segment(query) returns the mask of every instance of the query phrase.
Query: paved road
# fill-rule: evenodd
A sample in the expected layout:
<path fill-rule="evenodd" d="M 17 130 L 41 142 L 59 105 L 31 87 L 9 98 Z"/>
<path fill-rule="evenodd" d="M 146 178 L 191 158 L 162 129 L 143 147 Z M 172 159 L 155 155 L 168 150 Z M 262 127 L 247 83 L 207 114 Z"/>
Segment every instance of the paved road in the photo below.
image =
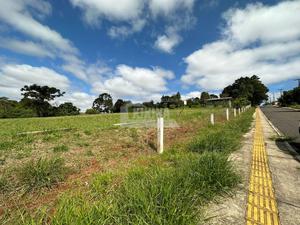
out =
<path fill-rule="evenodd" d="M 293 138 L 292 144 L 297 145 L 299 151 L 300 145 L 299 122 L 300 122 L 300 111 L 286 108 L 280 108 L 271 106 L 267 106 L 261 108 L 264 113 L 273 124 L 286 136 Z"/>

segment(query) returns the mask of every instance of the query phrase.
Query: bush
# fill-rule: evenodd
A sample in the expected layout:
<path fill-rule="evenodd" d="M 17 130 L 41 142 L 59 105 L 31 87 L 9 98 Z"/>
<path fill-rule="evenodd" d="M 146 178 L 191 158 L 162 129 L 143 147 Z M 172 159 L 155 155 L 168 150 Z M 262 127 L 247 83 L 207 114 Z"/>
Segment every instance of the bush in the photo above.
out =
<path fill-rule="evenodd" d="M 85 113 L 86 114 L 98 114 L 99 112 L 95 109 L 87 109 Z"/>
<path fill-rule="evenodd" d="M 30 161 L 20 168 L 18 173 L 19 179 L 22 185 L 24 185 L 27 190 L 28 191 L 45 187 L 49 188 L 53 185 L 56 184 L 64 179 L 67 173 L 67 169 L 65 166 L 64 160 L 61 158 L 57 158 L 45 159 L 41 158 L 36 161 Z"/>

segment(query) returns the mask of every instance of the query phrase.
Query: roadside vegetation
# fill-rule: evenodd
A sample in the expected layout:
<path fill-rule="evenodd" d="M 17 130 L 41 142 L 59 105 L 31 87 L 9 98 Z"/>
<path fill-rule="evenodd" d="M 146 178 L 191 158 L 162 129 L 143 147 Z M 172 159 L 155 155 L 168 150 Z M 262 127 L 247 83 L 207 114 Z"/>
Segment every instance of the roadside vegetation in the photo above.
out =
<path fill-rule="evenodd" d="M 300 109 L 300 87 L 298 87 L 288 91 L 284 91 L 282 96 L 278 99 L 279 104 L 282 106 L 288 106 L 292 107 L 296 109 Z"/>
<path fill-rule="evenodd" d="M 30 135 L 20 136 L 16 135 L 18 129 L 13 130 L 8 124 L 5 134 L 11 139 L 13 143 L 8 142 L 1 147 L 8 152 L 4 162 L 8 168 L 14 168 L 8 163 L 16 150 L 29 148 L 42 147 L 44 154 L 57 156 L 48 160 L 43 159 L 30 161 L 31 157 L 36 158 L 35 150 L 31 149 L 24 161 L 20 160 L 24 172 L 15 177 L 13 172 L 9 175 L 0 177 L 0 190 L 6 194 L 13 189 L 11 180 L 16 179 L 30 192 L 35 193 L 35 189 L 45 189 L 52 188 L 67 177 L 69 173 L 74 174 L 78 168 L 84 168 L 83 164 L 85 158 L 87 166 L 94 166 L 99 164 L 104 168 L 97 167 L 89 179 L 79 177 L 80 182 L 76 181 L 54 201 L 33 208 L 24 206 L 5 211 L 1 220 L 8 224 L 178 224 L 197 224 L 203 221 L 201 207 L 219 194 L 226 194 L 239 183 L 240 179 L 232 164 L 228 159 L 230 153 L 238 148 L 241 142 L 242 135 L 249 129 L 252 118 L 253 109 L 224 124 L 224 109 L 200 109 L 171 110 L 170 118 L 175 118 L 181 127 L 174 129 L 166 129 L 166 142 L 170 142 L 164 155 L 158 155 L 151 150 L 150 140 L 155 138 L 151 129 L 124 128 L 118 129 L 113 126 L 114 118 L 111 114 L 91 116 L 87 118 L 100 117 L 109 117 L 104 124 L 98 123 L 102 129 L 95 125 L 94 119 L 86 125 L 89 129 L 81 127 L 82 121 L 73 127 L 72 133 L 62 131 L 55 133 L 37 134 L 33 140 Z M 219 122 L 213 127 L 208 124 L 209 113 L 214 110 Z M 19 139 L 21 146 L 14 145 L 14 138 Z M 26 199 L 30 200 L 33 194 L 28 193 Z M 53 165 L 59 165 L 57 170 L 53 169 Z M 84 120 L 87 117 L 76 117 Z M 95 165 L 92 160 L 98 160 Z M 31 126 L 24 122 L 24 126 Z M 54 152 L 55 147 L 58 151 Z"/>

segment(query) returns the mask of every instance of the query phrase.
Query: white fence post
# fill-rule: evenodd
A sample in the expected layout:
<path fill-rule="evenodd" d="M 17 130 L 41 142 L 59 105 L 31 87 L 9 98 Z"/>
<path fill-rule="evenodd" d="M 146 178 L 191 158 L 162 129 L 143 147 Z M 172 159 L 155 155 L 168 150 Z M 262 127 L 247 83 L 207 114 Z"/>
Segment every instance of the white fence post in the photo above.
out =
<path fill-rule="evenodd" d="M 214 119 L 214 115 L 215 114 L 211 113 L 210 120 L 212 125 L 214 125 L 215 124 Z"/>
<path fill-rule="evenodd" d="M 226 112 L 226 118 L 228 122 L 229 120 L 229 109 L 227 107 Z"/>
<path fill-rule="evenodd" d="M 233 109 L 234 115 L 235 118 L 236 116 L 236 108 Z"/>
<path fill-rule="evenodd" d="M 238 108 L 238 113 L 240 116 L 241 112 L 241 108 Z"/>
<path fill-rule="evenodd" d="M 157 120 L 157 136 L 158 140 L 156 141 L 158 141 L 157 146 L 157 150 L 159 154 L 163 153 L 163 143 L 164 127 L 164 121 L 163 117 L 158 117 Z"/>

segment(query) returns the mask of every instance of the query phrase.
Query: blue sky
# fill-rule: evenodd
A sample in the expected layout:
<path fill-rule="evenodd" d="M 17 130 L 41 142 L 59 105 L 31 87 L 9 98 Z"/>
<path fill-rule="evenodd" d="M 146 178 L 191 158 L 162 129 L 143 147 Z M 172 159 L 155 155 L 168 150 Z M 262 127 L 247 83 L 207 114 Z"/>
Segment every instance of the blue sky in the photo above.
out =
<path fill-rule="evenodd" d="M 56 86 L 68 93 L 56 102 L 70 101 L 82 109 L 89 108 L 96 96 L 103 92 L 109 92 L 115 100 L 119 98 L 141 101 L 158 100 L 162 94 L 170 94 L 180 91 L 184 98 L 199 96 L 201 91 L 209 91 L 217 94 L 225 87 L 241 76 L 257 74 L 272 92 L 278 93 L 280 88 L 287 90 L 298 84 L 293 80 L 300 77 L 300 1 L 231 1 L 209 0 L 51 0 L 16 0 L 12 1 L 0 0 L 0 95 L 16 99 L 21 98 L 19 89 L 26 84 L 36 83 L 42 85 Z"/>

